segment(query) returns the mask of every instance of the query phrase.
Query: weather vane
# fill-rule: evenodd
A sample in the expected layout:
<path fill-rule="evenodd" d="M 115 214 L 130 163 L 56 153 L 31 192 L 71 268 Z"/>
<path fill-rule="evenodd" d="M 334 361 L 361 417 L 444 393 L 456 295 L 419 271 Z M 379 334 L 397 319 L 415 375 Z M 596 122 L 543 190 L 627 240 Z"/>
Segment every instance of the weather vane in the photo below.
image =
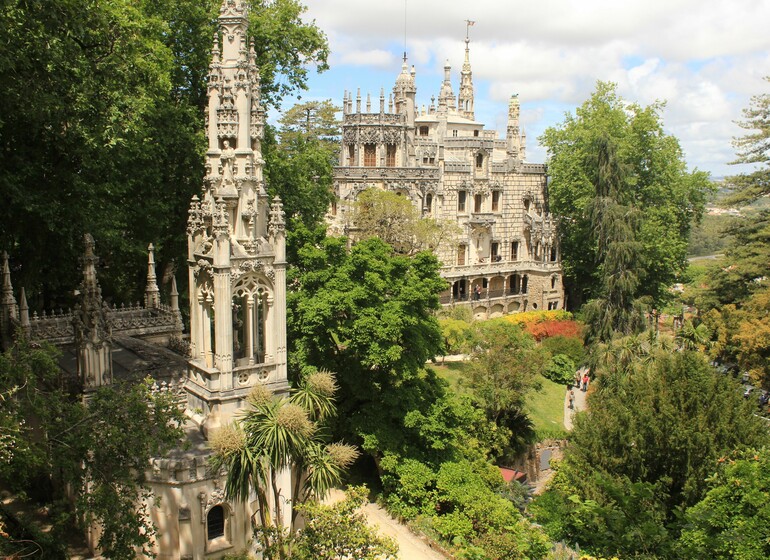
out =
<path fill-rule="evenodd" d="M 466 22 L 466 41 L 470 40 L 469 39 L 469 28 L 475 24 L 477 22 L 470 20 L 465 20 Z"/>

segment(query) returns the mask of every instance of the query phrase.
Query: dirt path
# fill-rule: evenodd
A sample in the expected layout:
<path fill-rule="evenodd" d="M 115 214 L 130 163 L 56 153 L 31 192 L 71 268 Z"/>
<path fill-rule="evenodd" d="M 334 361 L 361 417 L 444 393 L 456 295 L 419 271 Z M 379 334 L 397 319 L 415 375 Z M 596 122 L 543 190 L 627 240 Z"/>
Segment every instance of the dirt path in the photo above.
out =
<path fill-rule="evenodd" d="M 398 543 L 399 549 L 398 560 L 447 560 L 445 556 L 433 549 L 422 539 L 410 531 L 408 527 L 393 518 L 381 507 L 375 503 L 367 503 L 362 507 L 362 511 L 366 517 L 369 525 L 376 528 L 381 535 L 391 537 Z M 334 488 L 324 503 L 334 503 L 344 498 L 344 491 Z"/>
<path fill-rule="evenodd" d="M 574 387 L 572 389 L 575 397 L 574 404 L 574 409 L 570 409 L 569 404 L 569 391 L 565 391 L 564 414 L 564 425 L 567 430 L 572 430 L 573 424 L 573 416 L 575 412 L 586 410 L 586 392 Z"/>

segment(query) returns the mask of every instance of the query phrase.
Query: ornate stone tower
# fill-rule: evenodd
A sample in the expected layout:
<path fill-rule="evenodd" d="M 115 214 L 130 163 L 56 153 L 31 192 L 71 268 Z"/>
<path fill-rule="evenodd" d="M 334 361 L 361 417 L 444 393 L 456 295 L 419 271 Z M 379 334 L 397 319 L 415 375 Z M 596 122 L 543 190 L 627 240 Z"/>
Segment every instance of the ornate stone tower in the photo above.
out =
<path fill-rule="evenodd" d="M 239 0 L 225 0 L 220 10 L 219 31 L 214 38 L 209 76 L 207 121 L 208 151 L 202 198 L 194 196 L 190 206 L 188 225 L 188 254 L 190 297 L 190 330 L 191 356 L 187 386 L 192 406 L 206 432 L 229 421 L 255 383 L 266 383 L 275 391 L 286 391 L 285 278 L 285 226 L 281 201 L 276 198 L 270 203 L 264 187 L 261 148 L 265 113 L 260 104 L 260 84 L 253 43 L 247 48 L 247 4 Z"/>
<path fill-rule="evenodd" d="M 474 91 L 472 79 L 472 73 L 469 56 L 469 39 L 466 35 L 465 57 L 461 72 L 460 91 L 458 99 L 459 101 L 459 110 L 464 117 L 470 120 L 474 120 Z"/>

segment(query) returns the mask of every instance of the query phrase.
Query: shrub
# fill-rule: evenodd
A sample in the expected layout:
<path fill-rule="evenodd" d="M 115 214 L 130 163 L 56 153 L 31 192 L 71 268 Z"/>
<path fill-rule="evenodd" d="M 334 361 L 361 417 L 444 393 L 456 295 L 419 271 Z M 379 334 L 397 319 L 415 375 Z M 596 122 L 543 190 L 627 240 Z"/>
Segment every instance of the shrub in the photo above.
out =
<path fill-rule="evenodd" d="M 574 383 L 576 367 L 575 364 L 571 358 L 563 354 L 557 354 L 551 358 L 543 373 L 546 378 L 558 384 L 567 385 Z"/>
<path fill-rule="evenodd" d="M 546 338 L 541 342 L 541 346 L 553 356 L 560 354 L 568 356 L 576 366 L 580 366 L 585 365 L 586 357 L 586 352 L 582 341 L 582 337 L 573 337 L 561 335 L 558 335 Z"/>

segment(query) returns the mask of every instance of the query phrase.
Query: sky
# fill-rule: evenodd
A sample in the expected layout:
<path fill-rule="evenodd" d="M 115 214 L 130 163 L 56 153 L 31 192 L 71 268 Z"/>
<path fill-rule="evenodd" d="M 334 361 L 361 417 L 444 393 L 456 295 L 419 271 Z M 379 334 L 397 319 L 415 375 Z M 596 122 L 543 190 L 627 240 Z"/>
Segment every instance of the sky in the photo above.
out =
<path fill-rule="evenodd" d="M 547 127 L 559 124 L 591 95 L 598 80 L 615 82 L 623 99 L 645 105 L 664 100 L 663 119 L 666 131 L 679 138 L 689 169 L 706 170 L 716 177 L 738 173 L 742 168 L 727 164 L 736 157 L 731 139 L 744 133 L 735 123 L 752 96 L 770 91 L 770 84 L 762 78 L 770 74 L 770 0 L 514 0 L 302 0 L 308 9 L 303 18 L 314 21 L 327 34 L 330 44 L 329 71 L 310 74 L 309 91 L 303 93 L 301 101 L 331 99 L 340 106 L 344 90 L 371 93 L 373 106 L 377 107 L 381 87 L 387 96 L 392 90 L 406 48 L 409 64 L 416 66 L 417 106 L 430 105 L 430 96 L 438 94 L 446 59 L 452 66 L 453 92 L 459 92 L 459 73 L 463 59 L 467 19 L 476 23 L 469 28 L 471 61 L 475 91 L 476 120 L 485 123 L 485 128 L 504 132 L 510 95 L 518 93 L 521 104 L 521 125 L 527 136 L 527 160 L 543 163 L 548 155 L 536 140 Z"/>

